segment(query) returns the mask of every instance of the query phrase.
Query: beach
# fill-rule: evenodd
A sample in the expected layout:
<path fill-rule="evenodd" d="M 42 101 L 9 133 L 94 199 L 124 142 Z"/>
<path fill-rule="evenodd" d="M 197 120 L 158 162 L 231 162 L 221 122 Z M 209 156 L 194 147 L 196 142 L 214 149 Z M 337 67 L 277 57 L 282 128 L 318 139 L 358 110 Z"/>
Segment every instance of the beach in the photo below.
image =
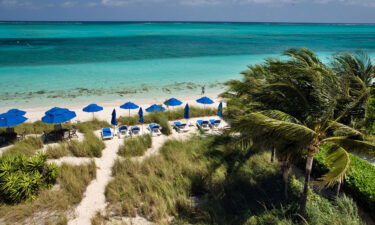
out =
<path fill-rule="evenodd" d="M 46 111 L 55 106 L 60 107 L 68 108 L 76 113 L 77 117 L 72 120 L 72 122 L 93 120 L 93 116 L 98 119 L 110 122 L 113 109 L 117 110 L 116 111 L 117 117 L 129 115 L 129 110 L 121 109 L 120 106 L 121 105 L 128 101 L 131 101 L 143 108 L 145 114 L 145 109 L 153 104 L 161 104 L 167 100 L 166 98 L 151 98 L 147 99 L 139 99 L 135 101 L 131 99 L 118 100 L 110 102 L 94 102 L 103 107 L 102 111 L 94 113 L 88 113 L 81 110 L 87 105 L 83 104 L 59 105 L 52 105 L 48 107 L 42 107 L 26 108 L 22 109 L 27 112 L 26 117 L 28 118 L 27 122 L 34 122 L 40 120 L 44 115 Z M 184 103 L 180 106 L 174 107 L 170 107 L 167 109 L 176 109 L 180 107 L 184 107 L 186 103 L 190 106 L 205 107 L 213 107 L 217 108 L 219 103 L 223 100 L 219 98 L 217 94 L 212 94 L 204 95 L 212 99 L 215 103 L 211 105 L 203 105 L 196 102 L 197 98 L 198 99 L 204 96 L 202 95 L 196 94 L 195 97 L 189 96 L 182 98 L 178 99 Z M 138 113 L 138 109 L 134 110 L 130 110 L 130 115 L 135 115 Z M 6 111 L 11 108 L 5 108 Z M 165 105 L 162 106 L 166 107 Z"/>

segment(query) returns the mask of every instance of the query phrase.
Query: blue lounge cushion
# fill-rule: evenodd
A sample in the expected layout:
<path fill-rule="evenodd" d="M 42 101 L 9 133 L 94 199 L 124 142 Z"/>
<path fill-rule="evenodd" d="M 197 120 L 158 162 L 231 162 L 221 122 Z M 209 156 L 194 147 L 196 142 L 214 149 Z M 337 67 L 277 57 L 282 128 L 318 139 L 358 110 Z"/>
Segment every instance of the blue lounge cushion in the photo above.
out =
<path fill-rule="evenodd" d="M 157 124 L 149 124 L 149 128 L 152 129 L 158 129 L 161 127 Z"/>
<path fill-rule="evenodd" d="M 181 126 L 183 124 L 179 121 L 175 121 L 174 124 L 176 126 Z"/>
<path fill-rule="evenodd" d="M 117 129 L 120 131 L 128 130 L 128 127 L 124 125 L 122 126 L 121 126 Z"/>
<path fill-rule="evenodd" d="M 102 135 L 105 137 L 112 136 L 112 132 L 110 128 L 103 128 L 102 131 Z"/>
<path fill-rule="evenodd" d="M 132 128 L 131 126 L 131 131 L 139 131 L 141 129 L 137 126 L 133 126 Z"/>

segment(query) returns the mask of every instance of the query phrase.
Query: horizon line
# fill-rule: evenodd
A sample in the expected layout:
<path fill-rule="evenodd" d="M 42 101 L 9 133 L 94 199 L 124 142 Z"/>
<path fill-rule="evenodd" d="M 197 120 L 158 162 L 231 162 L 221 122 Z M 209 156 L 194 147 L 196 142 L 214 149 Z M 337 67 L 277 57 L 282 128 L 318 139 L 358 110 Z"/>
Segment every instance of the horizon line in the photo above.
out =
<path fill-rule="evenodd" d="M 176 20 L 177 21 L 171 20 L 0 20 L 0 23 L 38 23 L 232 23 L 255 24 L 345 24 L 352 25 L 350 24 L 357 25 L 375 25 L 375 22 L 371 23 L 359 22 L 292 22 L 284 21 L 286 22 L 254 21 L 201 21 L 195 20 L 191 21 L 187 20 L 180 20 L 182 21 Z"/>

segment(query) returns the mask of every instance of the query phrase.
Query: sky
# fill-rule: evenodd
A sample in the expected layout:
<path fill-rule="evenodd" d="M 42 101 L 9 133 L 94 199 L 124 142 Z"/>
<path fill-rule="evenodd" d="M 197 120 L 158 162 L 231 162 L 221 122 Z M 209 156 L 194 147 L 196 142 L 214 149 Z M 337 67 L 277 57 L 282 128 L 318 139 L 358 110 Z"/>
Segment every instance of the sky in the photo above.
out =
<path fill-rule="evenodd" d="M 333 23 L 375 23 L 375 0 L 0 0 L 0 20 L 13 21 L 200 21 L 275 22 L 300 22 Z"/>

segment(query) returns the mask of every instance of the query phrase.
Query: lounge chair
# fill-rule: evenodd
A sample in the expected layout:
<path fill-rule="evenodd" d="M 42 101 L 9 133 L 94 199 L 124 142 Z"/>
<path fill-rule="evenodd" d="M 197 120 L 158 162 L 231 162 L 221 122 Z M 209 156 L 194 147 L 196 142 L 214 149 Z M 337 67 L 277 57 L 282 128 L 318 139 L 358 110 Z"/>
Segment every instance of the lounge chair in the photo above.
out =
<path fill-rule="evenodd" d="M 78 138 L 77 129 L 78 131 L 78 129 L 74 124 L 71 129 L 69 131 L 69 139 L 73 138 L 74 137 Z"/>
<path fill-rule="evenodd" d="M 213 119 L 209 120 L 211 128 L 214 129 L 218 129 L 221 123 L 221 120 L 218 120 Z"/>
<path fill-rule="evenodd" d="M 178 132 L 186 132 L 188 131 L 187 126 L 187 124 L 185 123 L 181 123 L 180 121 L 176 121 L 172 123 L 172 127 Z"/>
<path fill-rule="evenodd" d="M 209 121 L 207 120 L 197 120 L 197 124 L 198 128 L 202 129 L 202 130 L 206 131 L 210 130 L 210 128 Z"/>
<path fill-rule="evenodd" d="M 105 140 L 109 139 L 113 139 L 114 135 L 111 128 L 103 128 L 101 132 L 102 139 Z"/>
<path fill-rule="evenodd" d="M 127 126 L 126 125 L 122 125 L 120 127 L 119 125 L 118 131 L 118 135 L 120 139 L 120 136 L 127 136 L 129 131 Z"/>
<path fill-rule="evenodd" d="M 129 133 L 131 134 L 129 135 L 135 136 L 140 134 L 140 128 L 137 126 L 131 126 L 130 129 Z"/>
<path fill-rule="evenodd" d="M 153 123 L 151 124 L 150 125 L 149 123 L 148 128 L 151 133 L 151 134 L 158 135 L 158 136 L 162 134 L 161 133 L 160 129 L 161 129 L 160 125 Z"/>

